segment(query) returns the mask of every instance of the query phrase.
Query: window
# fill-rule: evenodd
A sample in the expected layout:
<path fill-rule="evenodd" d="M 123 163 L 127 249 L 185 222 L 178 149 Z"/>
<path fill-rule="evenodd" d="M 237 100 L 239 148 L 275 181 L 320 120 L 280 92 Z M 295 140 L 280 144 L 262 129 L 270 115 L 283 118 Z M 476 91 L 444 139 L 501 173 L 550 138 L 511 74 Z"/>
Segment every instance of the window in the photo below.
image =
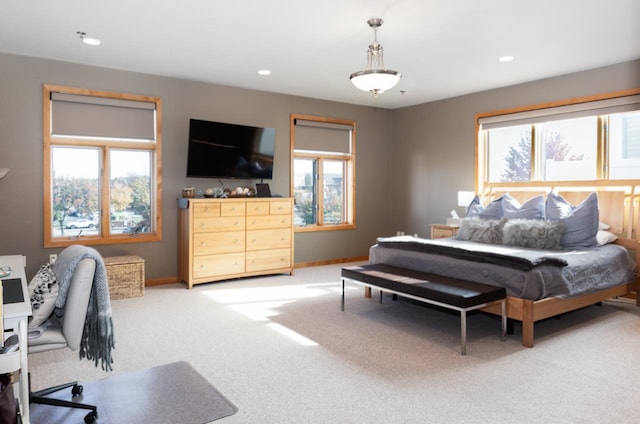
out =
<path fill-rule="evenodd" d="M 156 241 L 161 239 L 160 189 L 161 180 L 158 164 L 161 160 L 160 99 L 150 97 L 46 85 L 43 88 L 44 169 L 44 247 L 55 247 L 73 244 L 100 244 Z"/>
<path fill-rule="evenodd" d="M 352 121 L 296 114 L 292 114 L 290 126 L 291 133 L 292 187 L 295 203 L 294 216 L 296 231 L 317 231 L 355 228 L 354 186 L 355 176 L 355 122 Z"/>
<path fill-rule="evenodd" d="M 479 190 L 487 183 L 592 181 L 601 180 L 640 179 L 640 95 L 636 89 L 631 91 L 599 98 L 539 108 L 533 107 L 511 113 L 482 114 L 477 117 L 479 125 L 478 140 L 478 168 Z"/>

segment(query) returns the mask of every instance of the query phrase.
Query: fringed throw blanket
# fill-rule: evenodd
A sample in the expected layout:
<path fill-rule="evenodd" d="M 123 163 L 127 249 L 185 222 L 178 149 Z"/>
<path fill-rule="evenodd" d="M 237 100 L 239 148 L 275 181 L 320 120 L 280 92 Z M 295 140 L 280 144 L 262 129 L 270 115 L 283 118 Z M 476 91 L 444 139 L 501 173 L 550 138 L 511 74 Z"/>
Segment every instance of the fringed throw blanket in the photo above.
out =
<path fill-rule="evenodd" d="M 73 245 L 64 249 L 58 256 L 54 266 L 54 270 L 59 286 L 59 291 L 55 306 L 60 309 L 64 307 L 72 278 L 77 264 L 83 259 L 88 258 L 95 260 L 96 264 L 93 282 L 79 353 L 81 359 L 85 357 L 90 360 L 94 360 L 96 367 L 100 361 L 102 369 L 106 371 L 111 371 L 113 361 L 111 351 L 115 347 L 108 282 L 105 265 L 101 256 L 95 249 L 80 245 Z"/>

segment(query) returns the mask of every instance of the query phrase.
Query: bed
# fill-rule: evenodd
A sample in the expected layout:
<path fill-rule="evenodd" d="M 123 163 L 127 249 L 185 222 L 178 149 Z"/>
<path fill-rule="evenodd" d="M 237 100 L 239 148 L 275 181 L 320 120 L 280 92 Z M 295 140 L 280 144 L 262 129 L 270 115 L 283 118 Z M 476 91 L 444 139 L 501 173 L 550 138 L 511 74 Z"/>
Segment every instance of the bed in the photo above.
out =
<path fill-rule="evenodd" d="M 505 287 L 507 291 L 507 318 L 522 322 L 522 344 L 527 347 L 534 347 L 534 322 L 617 297 L 631 298 L 640 306 L 638 295 L 639 282 L 635 266 L 640 263 L 640 251 L 633 227 L 635 222 L 634 191 L 609 189 L 600 191 L 540 192 L 495 191 L 487 195 L 476 211 L 487 213 L 484 217 L 476 216 L 463 221 L 456 237 L 434 240 L 428 240 L 405 236 L 395 237 L 380 237 L 370 249 L 369 262 L 386 264 L 461 279 Z M 499 306 L 490 306 L 483 310 L 500 316 Z M 558 212 L 564 208 L 565 215 L 559 217 Z M 496 213 L 495 205 L 500 204 L 501 209 Z"/>

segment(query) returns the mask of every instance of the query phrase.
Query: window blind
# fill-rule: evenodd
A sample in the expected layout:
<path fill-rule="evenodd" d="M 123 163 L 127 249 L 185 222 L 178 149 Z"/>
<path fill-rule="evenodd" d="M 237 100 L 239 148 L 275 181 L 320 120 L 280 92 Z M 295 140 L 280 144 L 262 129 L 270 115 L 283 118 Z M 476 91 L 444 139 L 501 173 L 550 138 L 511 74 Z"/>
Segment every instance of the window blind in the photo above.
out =
<path fill-rule="evenodd" d="M 351 154 L 351 136 L 353 128 L 352 125 L 331 123 L 299 119 L 295 119 L 294 123 L 295 127 L 295 150 L 300 150 L 335 153 Z"/>
<path fill-rule="evenodd" d="M 56 136 L 87 137 L 122 139 L 151 141 L 156 139 L 155 128 L 155 103 L 123 99 L 118 99 L 54 92 L 51 95 L 51 135 Z"/>
<path fill-rule="evenodd" d="M 640 95 L 626 96 L 581 103 L 560 106 L 556 107 L 524 111 L 510 114 L 499 115 L 481 118 L 478 121 L 484 130 L 490 129 L 560 120 L 625 112 L 640 110 Z"/>

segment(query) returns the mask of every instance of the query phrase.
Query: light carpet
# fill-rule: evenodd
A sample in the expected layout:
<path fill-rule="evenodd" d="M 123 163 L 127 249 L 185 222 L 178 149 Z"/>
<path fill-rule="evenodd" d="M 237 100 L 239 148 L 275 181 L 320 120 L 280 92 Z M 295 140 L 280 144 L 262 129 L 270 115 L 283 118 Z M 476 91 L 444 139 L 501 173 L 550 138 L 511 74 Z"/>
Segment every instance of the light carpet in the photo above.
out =
<path fill-rule="evenodd" d="M 129 423 L 180 424 L 204 424 L 234 414 L 238 409 L 220 393 L 187 362 L 181 361 L 136 372 L 124 374 L 84 384 L 84 389 L 81 402 L 96 405 L 98 409 L 98 423 L 124 424 Z M 83 423 L 88 410 L 57 407 L 46 405 L 32 404 L 30 410 L 32 424 L 62 424 Z M 63 399 L 71 400 L 71 388 L 48 396 Z"/>
<path fill-rule="evenodd" d="M 29 367 L 34 390 L 74 379 L 90 381 L 177 361 L 187 361 L 239 407 L 239 412 L 215 422 L 222 424 L 436 424 L 445 423 L 484 424 L 541 423 L 566 424 L 638 423 L 640 412 L 640 369 L 637 365 L 640 348 L 640 308 L 623 301 L 606 301 L 602 307 L 591 307 L 536 324 L 534 349 L 521 346 L 521 326 L 501 342 L 498 318 L 479 313 L 468 318 L 468 355 L 460 355 L 460 316 L 402 301 L 394 302 L 387 297 L 379 305 L 377 295 L 364 299 L 362 286 L 347 286 L 346 311 L 340 311 L 340 265 L 296 269 L 293 276 L 281 275 L 198 285 L 189 290 L 182 284 L 147 287 L 143 297 L 112 301 L 116 341 L 114 371 L 108 374 L 68 349 L 29 354 Z"/>

